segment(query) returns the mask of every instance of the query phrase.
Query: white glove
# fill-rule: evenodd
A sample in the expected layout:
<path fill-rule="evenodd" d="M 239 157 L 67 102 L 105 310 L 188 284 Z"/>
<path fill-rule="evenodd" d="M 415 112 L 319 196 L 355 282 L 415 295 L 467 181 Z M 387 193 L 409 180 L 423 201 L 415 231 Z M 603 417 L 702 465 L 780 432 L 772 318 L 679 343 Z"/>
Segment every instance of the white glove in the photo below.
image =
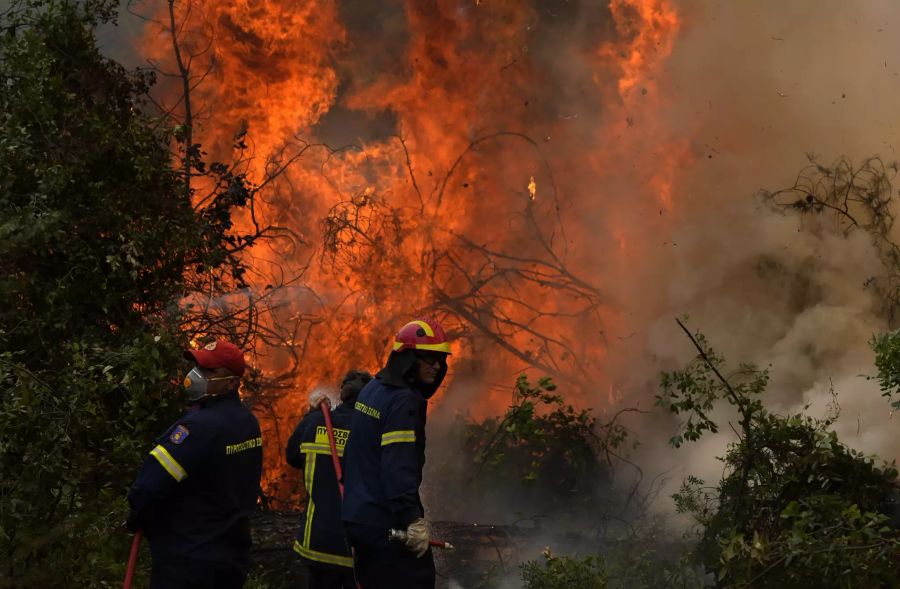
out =
<path fill-rule="evenodd" d="M 328 401 L 329 407 L 332 411 L 340 404 L 340 400 L 331 391 L 326 388 L 320 388 L 311 392 L 308 399 L 310 407 L 314 409 L 319 408 L 323 401 Z"/>
<path fill-rule="evenodd" d="M 430 531 L 427 521 L 422 518 L 418 518 L 409 525 L 406 532 L 405 546 L 419 558 L 423 556 L 429 549 Z"/>

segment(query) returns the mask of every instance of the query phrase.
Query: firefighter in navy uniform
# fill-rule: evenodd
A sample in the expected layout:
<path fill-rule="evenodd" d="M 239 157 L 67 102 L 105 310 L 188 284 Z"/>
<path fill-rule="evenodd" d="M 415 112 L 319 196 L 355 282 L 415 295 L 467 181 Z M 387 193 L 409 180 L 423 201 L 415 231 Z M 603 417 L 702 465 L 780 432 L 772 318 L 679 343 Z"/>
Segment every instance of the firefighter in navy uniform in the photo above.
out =
<path fill-rule="evenodd" d="M 433 589 L 435 584 L 435 567 L 429 543 L 430 534 L 419 492 L 425 458 L 425 425 L 428 400 L 440 385 L 446 373 L 450 348 L 442 328 L 433 319 L 418 319 L 403 326 L 398 333 L 386 365 L 360 393 L 351 422 L 351 435 L 345 451 L 345 495 L 342 514 L 349 541 L 355 550 L 357 578 L 364 589 Z M 406 540 L 402 543 L 388 540 L 390 529 L 406 531 Z"/>
<path fill-rule="evenodd" d="M 309 572 L 308 589 L 356 589 L 352 559 L 341 521 L 341 498 L 332 460 L 324 416 L 320 406 L 325 399 L 329 402 L 336 447 L 339 457 L 343 456 L 344 448 L 350 432 L 350 420 L 356 398 L 360 391 L 373 377 L 367 372 L 352 370 L 343 377 L 340 392 L 340 404 L 322 391 L 317 391 L 310 395 L 310 409 L 300 422 L 288 441 L 285 458 L 289 464 L 304 471 L 304 484 L 307 494 L 307 502 L 304 516 L 294 544 L 294 550 L 304 562 Z"/>
<path fill-rule="evenodd" d="M 249 517 L 256 507 L 262 468 L 262 440 L 258 420 L 241 402 L 237 389 L 246 366 L 241 350 L 229 342 L 217 341 L 200 350 L 188 350 L 184 356 L 195 363 L 185 379 L 191 409 L 161 436 L 140 469 L 127 497 L 132 508 L 127 525 L 132 530 L 142 529 L 149 541 L 152 559 L 151 589 L 238 589 L 243 586 L 249 564 L 249 554 L 251 543 Z"/>

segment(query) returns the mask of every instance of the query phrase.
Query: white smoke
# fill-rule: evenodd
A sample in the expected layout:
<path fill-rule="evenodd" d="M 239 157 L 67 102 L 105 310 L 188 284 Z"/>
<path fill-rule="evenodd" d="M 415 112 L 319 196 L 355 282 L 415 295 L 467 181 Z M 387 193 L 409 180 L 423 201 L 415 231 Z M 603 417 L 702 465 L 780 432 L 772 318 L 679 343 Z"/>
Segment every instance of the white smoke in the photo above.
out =
<path fill-rule="evenodd" d="M 659 371 L 681 366 L 695 353 L 673 319 L 687 313 L 689 327 L 701 330 L 733 366 L 746 360 L 771 369 L 772 381 L 764 399 L 770 408 L 781 413 L 803 411 L 822 416 L 832 401 L 832 385 L 842 412 L 835 428 L 843 442 L 891 461 L 900 449 L 888 404 L 864 375 L 874 373 L 873 355 L 867 344 L 873 333 L 887 329 L 872 293 L 863 287 L 867 279 L 883 272 L 868 236 L 860 230 L 846 237 L 838 233 L 803 231 L 799 215 L 774 213 L 754 197 L 758 190 L 789 187 L 811 151 L 826 165 L 844 154 L 857 163 L 876 153 L 891 162 L 897 137 L 896 99 L 900 94 L 900 39 L 888 32 L 900 19 L 900 5 L 889 2 L 846 2 L 823 5 L 808 3 L 720 3 L 693 1 L 679 3 L 685 24 L 659 89 L 673 100 L 669 123 L 691 141 L 694 158 L 677 185 L 669 240 L 647 246 L 656 249 L 648 268 L 618 284 L 617 300 L 628 301 L 629 332 L 636 333 L 612 353 L 617 358 L 616 381 L 626 403 L 638 401 L 647 409 L 648 397 L 656 392 Z M 722 433 L 671 452 L 665 442 L 675 431 L 673 422 L 658 416 L 653 428 L 641 428 L 645 443 L 641 457 L 653 472 L 668 471 L 673 487 L 689 472 L 715 482 L 721 474 L 721 464 L 714 459 L 735 436 L 725 422 L 735 417 L 724 408 L 717 414 Z"/>

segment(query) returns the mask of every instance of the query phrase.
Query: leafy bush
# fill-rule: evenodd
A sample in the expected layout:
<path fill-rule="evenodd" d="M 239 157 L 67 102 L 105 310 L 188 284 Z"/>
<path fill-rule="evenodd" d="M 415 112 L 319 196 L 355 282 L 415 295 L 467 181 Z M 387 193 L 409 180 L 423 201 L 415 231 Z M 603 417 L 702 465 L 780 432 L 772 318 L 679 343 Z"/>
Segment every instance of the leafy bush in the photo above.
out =
<path fill-rule="evenodd" d="M 502 418 L 489 418 L 479 423 L 468 422 L 467 427 L 467 445 L 479 468 L 510 476 L 530 486 L 537 481 L 554 486 L 553 491 L 564 496 L 578 492 L 596 475 L 599 463 L 595 451 L 597 439 L 594 430 L 597 421 L 588 410 L 577 410 L 556 393 L 556 386 L 549 377 L 544 377 L 533 386 L 525 375 L 520 375 L 515 383 L 514 403 Z"/>
<path fill-rule="evenodd" d="M 152 439 L 177 411 L 180 353 L 190 336 L 182 327 L 190 322 L 178 306 L 189 291 L 185 281 L 186 269 L 202 266 L 209 275 L 236 262 L 220 245 L 230 225 L 227 213 L 234 199 L 214 210 L 194 210 L 182 176 L 172 169 L 171 137 L 165 126 L 143 113 L 143 98 L 153 79 L 127 70 L 99 54 L 92 27 L 113 17 L 117 3 L 103 0 L 88 2 L 19 0 L 0 14 L 0 173 L 0 437 L 0 587 L 112 586 L 121 580 L 130 539 L 121 527 L 126 511 L 124 494 Z"/>
<path fill-rule="evenodd" d="M 705 585 L 702 570 L 693 560 L 693 542 L 674 532 L 668 525 L 668 518 L 662 515 L 646 513 L 633 519 L 625 530 L 613 536 L 603 545 L 602 552 L 606 564 L 610 589 L 704 589 Z"/>
<path fill-rule="evenodd" d="M 742 365 L 735 373 L 728 373 L 726 362 L 713 351 L 701 335 L 690 336 L 700 353 L 685 369 L 662 375 L 663 392 L 657 402 L 676 414 L 689 415 L 680 435 L 670 441 L 677 447 L 684 440 L 696 440 L 706 431 L 717 431 L 707 414 L 720 399 L 736 407 L 741 415 L 741 431 L 738 441 L 730 445 L 724 458 L 725 474 L 714 488 L 706 488 L 702 480 L 690 477 L 674 497 L 679 511 L 693 515 L 702 537 L 698 555 L 709 569 L 716 570 L 722 587 L 798 588 L 811 586 L 828 588 L 896 586 L 898 579 L 896 558 L 900 550 L 900 536 L 878 509 L 894 497 L 897 469 L 843 445 L 830 428 L 837 416 L 836 411 L 821 421 L 802 415 L 779 416 L 768 412 L 757 397 L 764 391 L 768 374 L 749 365 Z"/>
<path fill-rule="evenodd" d="M 870 342 L 875 354 L 875 366 L 877 370 L 877 378 L 883 396 L 889 400 L 893 409 L 900 409 L 900 399 L 895 398 L 900 392 L 900 329 L 889 332 L 875 335 Z"/>
<path fill-rule="evenodd" d="M 576 513 L 575 507 L 596 504 L 597 494 L 609 491 L 612 481 L 612 465 L 618 458 L 617 449 L 627 437 L 627 432 L 615 417 L 608 422 L 600 422 L 589 409 L 577 409 L 567 401 L 548 376 L 533 383 L 524 375 L 519 375 L 513 391 L 513 402 L 502 416 L 476 421 L 458 418 L 435 459 L 429 461 L 429 496 L 456 518 L 452 505 L 460 504 L 467 520 L 473 517 L 471 502 L 464 498 L 478 496 L 483 505 L 503 504 L 512 512 L 534 515 L 553 516 Z M 446 490 L 459 488 L 459 481 L 464 481 L 465 494 Z M 498 518 L 494 511 L 489 517 Z"/>
<path fill-rule="evenodd" d="M 605 567 L 602 559 L 594 556 L 589 556 L 582 559 L 572 558 L 564 556 L 560 557 L 553 555 L 549 548 L 543 552 L 544 562 L 528 561 L 520 566 L 523 589 L 604 589 L 608 587 Z"/>

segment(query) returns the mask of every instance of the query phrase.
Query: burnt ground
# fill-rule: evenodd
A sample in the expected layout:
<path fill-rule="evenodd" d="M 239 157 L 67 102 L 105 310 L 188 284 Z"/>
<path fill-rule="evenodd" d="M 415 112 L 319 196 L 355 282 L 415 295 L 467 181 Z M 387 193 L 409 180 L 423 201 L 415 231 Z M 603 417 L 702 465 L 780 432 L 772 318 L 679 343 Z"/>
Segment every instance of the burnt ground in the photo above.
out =
<path fill-rule="evenodd" d="M 527 544 L 527 538 L 533 535 L 534 528 L 526 525 L 501 526 L 448 522 L 433 522 L 434 537 L 453 543 L 455 549 L 451 551 L 435 550 L 435 557 L 438 574 L 437 589 L 449 589 L 451 580 L 464 589 L 481 589 L 487 587 L 489 581 L 515 569 L 521 546 Z M 253 556 L 257 574 L 268 583 L 270 589 L 305 589 L 306 570 L 291 547 L 300 522 L 301 512 L 266 510 L 255 515 L 253 519 L 254 547 Z"/>

